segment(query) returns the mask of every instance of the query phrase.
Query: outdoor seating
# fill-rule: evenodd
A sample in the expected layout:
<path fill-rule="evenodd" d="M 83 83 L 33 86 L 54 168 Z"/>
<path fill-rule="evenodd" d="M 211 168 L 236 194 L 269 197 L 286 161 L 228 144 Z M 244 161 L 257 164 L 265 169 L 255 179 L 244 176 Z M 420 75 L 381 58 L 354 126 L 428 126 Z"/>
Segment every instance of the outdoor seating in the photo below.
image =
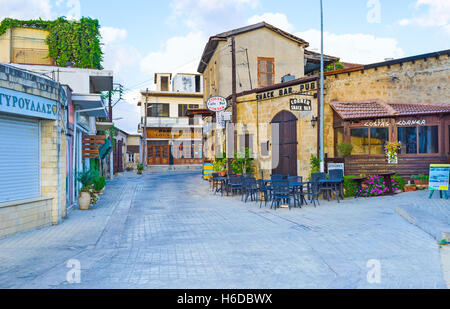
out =
<path fill-rule="evenodd" d="M 263 199 L 264 199 L 264 205 L 265 207 L 267 203 L 267 202 L 271 200 L 271 191 L 270 187 L 266 184 L 267 181 L 263 179 L 260 179 L 256 182 L 258 182 L 258 190 L 260 194 L 261 194 L 263 198 L 260 198 L 260 207 L 261 209 Z"/>
<path fill-rule="evenodd" d="M 342 200 L 343 199 L 344 199 L 343 185 L 344 177 L 344 173 L 342 169 L 330 169 L 328 173 L 328 179 L 330 180 L 334 180 L 336 181 L 337 189 Z"/>
<path fill-rule="evenodd" d="M 258 197 L 258 187 L 256 179 L 252 178 L 249 178 L 245 179 L 244 191 L 243 196 L 245 195 L 244 202 L 247 202 L 249 196 L 251 200 L 252 201 L 256 201 Z"/>
<path fill-rule="evenodd" d="M 274 209 L 276 209 L 280 207 L 280 202 L 288 203 L 290 210 L 290 204 L 291 192 L 288 181 L 276 181 L 272 183 L 272 191 L 273 189 L 271 208 L 274 207 Z"/>
<path fill-rule="evenodd" d="M 235 175 L 230 175 L 227 184 L 227 193 L 231 193 L 233 197 L 234 193 L 239 192 L 241 195 L 242 193 L 242 177 Z"/>

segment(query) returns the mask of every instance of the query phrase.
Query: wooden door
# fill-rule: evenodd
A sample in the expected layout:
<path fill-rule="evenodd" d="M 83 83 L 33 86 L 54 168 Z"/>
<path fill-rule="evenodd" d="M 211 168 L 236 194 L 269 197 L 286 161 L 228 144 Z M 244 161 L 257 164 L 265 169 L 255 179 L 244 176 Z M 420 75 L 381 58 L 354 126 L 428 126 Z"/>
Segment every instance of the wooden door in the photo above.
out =
<path fill-rule="evenodd" d="M 152 146 L 148 146 L 148 159 L 147 161 L 149 165 L 165 165 L 169 164 L 169 145 L 150 145 Z"/>
<path fill-rule="evenodd" d="M 279 174 L 293 176 L 297 176 L 297 118 L 291 113 L 287 111 L 282 111 L 275 116 L 272 120 L 272 174 Z M 277 139 L 277 132 L 278 134 L 278 142 Z"/>

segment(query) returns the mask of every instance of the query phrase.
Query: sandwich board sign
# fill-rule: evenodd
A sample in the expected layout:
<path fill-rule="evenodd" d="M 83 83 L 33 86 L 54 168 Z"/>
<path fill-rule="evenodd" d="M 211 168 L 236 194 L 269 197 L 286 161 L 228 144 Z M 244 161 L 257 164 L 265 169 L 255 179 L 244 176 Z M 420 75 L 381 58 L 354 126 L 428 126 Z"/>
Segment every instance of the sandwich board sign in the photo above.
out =
<path fill-rule="evenodd" d="M 431 198 L 432 194 L 436 191 L 440 191 L 440 195 L 442 199 L 442 191 L 447 199 L 448 198 L 446 191 L 449 190 L 450 168 L 450 164 L 430 164 L 429 177 L 429 189 L 431 192 L 429 197 Z"/>

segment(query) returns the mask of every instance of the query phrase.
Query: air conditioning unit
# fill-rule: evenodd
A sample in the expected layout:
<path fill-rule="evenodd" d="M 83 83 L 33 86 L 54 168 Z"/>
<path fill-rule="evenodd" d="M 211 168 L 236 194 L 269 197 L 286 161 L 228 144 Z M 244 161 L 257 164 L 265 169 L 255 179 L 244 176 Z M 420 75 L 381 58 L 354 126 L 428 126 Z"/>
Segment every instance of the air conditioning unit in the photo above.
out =
<path fill-rule="evenodd" d="M 281 81 L 282 83 L 296 79 L 295 78 L 295 76 L 290 74 L 286 74 L 288 75 L 284 75 L 281 79 Z"/>

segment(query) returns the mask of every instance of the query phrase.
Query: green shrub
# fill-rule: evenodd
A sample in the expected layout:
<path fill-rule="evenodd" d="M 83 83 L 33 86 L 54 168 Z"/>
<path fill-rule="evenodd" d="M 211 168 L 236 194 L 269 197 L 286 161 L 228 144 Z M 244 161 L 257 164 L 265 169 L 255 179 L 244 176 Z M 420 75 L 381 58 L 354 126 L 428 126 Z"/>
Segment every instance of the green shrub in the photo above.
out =
<path fill-rule="evenodd" d="M 354 175 L 347 175 L 349 176 L 344 176 L 344 184 L 343 182 L 344 190 L 344 196 L 347 197 L 354 197 L 358 189 L 358 185 L 356 181 L 355 181 L 351 179 L 358 176 Z"/>
<path fill-rule="evenodd" d="M 100 174 L 99 171 L 95 170 L 88 170 L 86 171 L 78 172 L 75 179 L 81 183 L 83 187 L 86 187 L 90 185 L 94 184 L 95 180 L 98 178 Z"/>
<path fill-rule="evenodd" d="M 317 156 L 313 155 L 311 155 L 310 159 L 311 173 L 320 172 L 320 160 Z"/>
<path fill-rule="evenodd" d="M 351 155 L 351 153 L 353 149 L 353 145 L 351 143 L 343 142 L 342 142 L 337 145 L 337 148 L 339 156 L 343 156 L 343 157 Z"/>
<path fill-rule="evenodd" d="M 400 190 L 401 189 L 403 192 L 404 188 L 404 187 L 407 183 L 407 181 L 403 178 L 400 176 L 396 175 L 395 174 L 393 178 L 394 180 L 398 185 Z"/>
<path fill-rule="evenodd" d="M 94 184 L 95 190 L 98 192 L 102 190 L 106 185 L 106 181 L 105 177 L 101 176 L 100 176 L 95 179 Z"/>

